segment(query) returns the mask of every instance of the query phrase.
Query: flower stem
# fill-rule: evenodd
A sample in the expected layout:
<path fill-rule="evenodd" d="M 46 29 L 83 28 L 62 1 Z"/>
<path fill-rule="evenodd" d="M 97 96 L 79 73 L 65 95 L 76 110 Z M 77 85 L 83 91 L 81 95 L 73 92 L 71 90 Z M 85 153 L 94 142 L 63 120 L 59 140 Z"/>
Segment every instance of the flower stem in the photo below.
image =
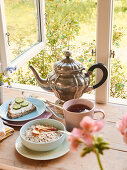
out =
<path fill-rule="evenodd" d="M 100 169 L 100 170 L 104 170 L 103 169 L 100 158 L 99 153 L 97 149 L 95 149 L 95 153 L 97 158 Z"/>

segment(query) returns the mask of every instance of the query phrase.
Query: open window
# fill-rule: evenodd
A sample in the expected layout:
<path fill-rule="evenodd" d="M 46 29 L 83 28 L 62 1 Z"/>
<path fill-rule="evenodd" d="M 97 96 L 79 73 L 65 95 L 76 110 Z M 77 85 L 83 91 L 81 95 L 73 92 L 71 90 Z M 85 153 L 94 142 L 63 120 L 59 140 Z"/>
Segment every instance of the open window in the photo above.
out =
<path fill-rule="evenodd" d="M 45 4 L 44 0 L 10 0 L 1 0 L 0 3 L 0 60 L 2 64 L 2 71 L 6 70 L 9 67 L 14 67 L 18 68 L 20 67 L 33 57 L 39 53 L 44 48 L 45 44 L 45 34 L 46 36 L 45 29 Z M 26 8 L 24 9 L 23 7 L 25 4 Z"/>
<path fill-rule="evenodd" d="M 64 5 L 58 4 L 63 2 L 62 0 L 58 1 L 44 0 L 35 0 L 37 1 L 31 0 L 1 0 L 0 3 L 0 60 L 2 63 L 2 72 L 9 67 L 15 67 L 19 68 L 29 61 L 30 59 L 34 57 L 41 52 L 41 55 L 47 60 L 43 62 L 44 66 L 47 61 L 51 64 L 53 63 L 53 60 L 49 60 L 54 57 L 54 63 L 56 55 L 52 50 L 59 47 L 58 55 L 57 59 L 60 60 L 59 56 L 63 56 L 64 55 L 60 52 L 65 50 L 64 47 L 68 47 L 69 44 L 72 48 L 72 44 L 68 42 L 68 30 L 72 33 L 73 31 L 77 31 L 79 25 L 77 24 L 75 20 L 70 21 L 66 21 L 67 17 L 68 17 L 67 8 L 64 8 L 67 10 L 62 9 Z M 96 38 L 94 42 L 96 42 L 95 49 L 96 47 L 96 61 L 94 62 L 99 62 L 105 64 L 108 70 L 108 79 L 103 85 L 96 89 L 95 100 L 100 103 L 105 103 L 109 101 L 110 91 L 110 77 L 111 72 L 110 71 L 110 64 L 112 45 L 112 33 L 113 5 L 113 0 L 90 0 L 92 1 L 86 0 L 82 1 L 82 0 L 63 1 L 66 3 L 77 3 L 77 7 L 73 7 L 80 13 L 82 9 L 82 14 L 77 18 L 83 18 L 87 19 L 88 13 L 92 11 L 92 15 L 95 14 L 91 18 L 91 22 L 94 23 L 94 30 L 96 34 Z M 65 44 L 62 46 L 56 43 L 53 47 L 47 49 L 47 50 L 51 49 L 46 58 L 42 53 L 43 48 L 44 50 L 46 36 L 49 36 L 52 43 L 60 38 L 62 38 Z M 56 4 L 56 6 L 59 12 L 64 12 L 65 16 L 61 21 L 65 20 L 66 24 L 62 27 L 62 23 L 58 23 L 58 19 L 62 19 L 55 16 L 55 21 L 51 12 L 53 12 L 56 14 L 56 11 L 54 12 L 54 1 Z M 17 27 L 17 28 L 21 27 L 25 34 L 21 36 L 21 39 L 16 39 L 17 31 L 13 29 Z M 52 28 L 55 27 L 56 31 L 51 30 L 46 34 L 45 30 L 49 23 L 48 24 L 49 18 L 53 23 Z M 20 16 L 17 16 L 16 10 L 23 9 L 21 5 L 29 6 L 28 11 L 23 10 L 23 16 L 21 11 Z M 96 83 L 100 81 L 102 74 L 98 68 L 96 71 Z M 77 25 L 73 27 L 75 29 L 69 29 L 67 25 L 74 24 L 74 21 Z M 58 30 L 56 22 L 61 26 L 64 31 L 62 32 Z M 47 15 L 46 24 L 45 21 L 45 9 L 50 11 L 50 16 L 46 10 Z M 18 23 L 13 26 L 13 18 Z M 89 23 L 86 24 L 89 25 L 88 29 L 89 35 L 91 35 L 90 31 L 90 27 Z M 83 8 L 82 4 L 84 1 L 87 5 Z M 29 32 L 25 32 L 24 26 L 29 28 L 27 28 Z M 50 72 L 52 70 L 45 67 L 45 70 Z M 11 15 L 11 10 L 13 9 L 14 18 Z M 30 34 L 31 30 L 35 30 L 34 34 Z M 68 5 L 68 9 L 72 9 L 72 6 Z M 95 23 L 92 19 L 97 17 L 96 21 Z M 37 65 L 41 64 L 39 59 Z M 52 10 L 47 8 L 51 7 L 50 6 L 51 3 Z M 34 26 L 33 28 L 31 25 L 32 21 Z M 82 28 L 82 32 L 87 29 Z M 13 54 L 13 48 L 15 48 L 15 52 Z M 74 15 L 71 13 L 72 20 Z M 9 2 L 9 6 L 5 5 Z M 69 38 L 70 39 L 73 37 L 71 35 Z M 75 43 L 78 42 L 76 38 Z M 75 50 L 77 53 L 77 46 Z M 91 53 L 91 49 L 89 49 L 90 54 Z M 11 18 L 8 20 L 8 16 Z M 36 57 L 34 61 L 36 63 Z M 43 69 L 42 65 L 40 69 Z M 46 3 L 46 8 L 44 7 Z M 90 4 L 89 11 L 88 8 Z M 17 41 L 17 44 L 14 42 Z M 82 8 L 80 11 L 80 7 Z M 86 13 L 85 8 L 87 11 Z M 61 6 L 61 9 L 59 7 Z"/>

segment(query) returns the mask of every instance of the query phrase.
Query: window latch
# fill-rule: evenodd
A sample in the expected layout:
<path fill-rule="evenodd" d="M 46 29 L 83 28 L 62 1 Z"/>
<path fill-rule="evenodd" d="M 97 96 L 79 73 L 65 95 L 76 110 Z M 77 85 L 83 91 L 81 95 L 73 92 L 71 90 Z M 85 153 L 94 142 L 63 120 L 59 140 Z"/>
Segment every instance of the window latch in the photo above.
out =
<path fill-rule="evenodd" d="M 111 50 L 110 51 L 110 58 L 114 58 L 115 56 L 115 51 Z"/>
<path fill-rule="evenodd" d="M 10 33 L 8 32 L 6 33 L 8 40 L 8 44 L 10 47 Z"/>
<path fill-rule="evenodd" d="M 93 57 L 95 55 L 96 57 L 96 49 L 92 49 L 91 53 Z"/>

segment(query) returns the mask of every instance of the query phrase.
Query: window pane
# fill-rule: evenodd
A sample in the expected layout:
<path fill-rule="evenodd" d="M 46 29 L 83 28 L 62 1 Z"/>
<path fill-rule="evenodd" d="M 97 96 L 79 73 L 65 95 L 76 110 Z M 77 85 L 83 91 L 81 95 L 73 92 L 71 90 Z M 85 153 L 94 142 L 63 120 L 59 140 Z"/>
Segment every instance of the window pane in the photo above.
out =
<path fill-rule="evenodd" d="M 5 0 L 5 12 L 7 24 L 7 30 L 10 35 L 9 39 L 10 47 L 9 45 L 10 49 L 11 61 L 17 57 L 19 55 L 36 43 L 37 43 L 37 27 L 36 14 L 36 5 L 34 0 Z"/>
<path fill-rule="evenodd" d="M 72 52 L 72 58 L 79 60 L 83 64 L 86 69 L 84 72 L 88 72 L 87 71 L 91 65 L 92 65 L 96 62 L 95 58 L 96 57 L 91 55 L 92 48 L 95 49 L 96 47 L 96 28 L 97 6 L 97 1 L 95 0 L 55 0 L 54 1 L 50 0 L 46 0 L 45 5 L 46 5 L 45 9 L 46 13 L 46 30 L 47 42 L 45 50 L 41 52 L 38 56 L 34 57 L 30 62 L 37 70 L 39 73 L 41 77 L 46 78 L 47 74 L 53 70 L 53 66 L 56 61 L 61 60 L 64 56 L 64 51 L 68 49 Z M 31 74 L 32 81 L 27 80 L 30 82 L 28 83 L 35 84 L 36 80 L 33 77 L 32 71 Z M 92 77 L 91 84 L 95 84 L 95 72 Z M 20 81 L 17 77 L 17 82 Z M 22 73 L 21 69 L 20 71 L 20 75 Z M 17 72 L 18 77 L 19 76 L 19 72 Z M 94 93 L 94 90 L 91 92 Z M 25 76 L 24 81 L 26 78 Z M 16 77 L 15 80 L 13 81 L 16 81 Z"/>
<path fill-rule="evenodd" d="M 118 98 L 127 99 L 127 53 L 127 23 L 127 1 L 125 0 L 115 0 L 114 3 L 114 12 L 113 31 L 113 49 L 115 52 L 116 53 L 115 58 L 112 58 L 111 61 L 111 78 L 110 91 L 110 95 L 111 97 Z"/>

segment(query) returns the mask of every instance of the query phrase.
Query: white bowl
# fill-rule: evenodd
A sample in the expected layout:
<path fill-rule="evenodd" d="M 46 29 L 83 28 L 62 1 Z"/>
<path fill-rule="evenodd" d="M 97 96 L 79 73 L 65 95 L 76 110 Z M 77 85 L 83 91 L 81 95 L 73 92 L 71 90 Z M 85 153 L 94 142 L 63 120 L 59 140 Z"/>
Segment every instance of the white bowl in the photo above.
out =
<path fill-rule="evenodd" d="M 35 119 L 37 120 L 33 120 L 29 122 L 22 126 L 22 128 L 20 130 L 20 135 L 23 145 L 30 149 L 30 150 L 39 151 L 48 151 L 54 149 L 60 145 L 64 140 L 65 138 L 65 134 L 62 134 L 62 136 L 56 140 L 50 141 L 52 142 L 37 143 L 26 140 L 23 134 L 24 134 L 27 129 L 33 125 L 38 124 L 42 124 L 42 125 L 47 123 L 47 124 L 55 127 L 59 129 L 60 130 L 64 130 L 64 131 L 66 130 L 64 125 L 60 122 L 54 119 Z"/>

